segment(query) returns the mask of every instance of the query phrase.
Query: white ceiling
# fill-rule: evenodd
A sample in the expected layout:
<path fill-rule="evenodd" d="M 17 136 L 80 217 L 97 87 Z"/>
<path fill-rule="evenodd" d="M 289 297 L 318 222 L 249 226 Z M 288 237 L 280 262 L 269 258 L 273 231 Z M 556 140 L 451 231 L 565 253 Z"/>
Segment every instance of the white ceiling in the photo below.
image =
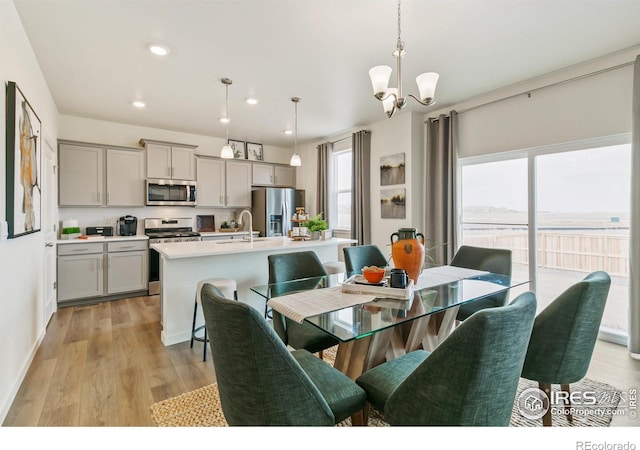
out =
<path fill-rule="evenodd" d="M 397 42 L 396 0 L 197 0 L 14 0 L 60 114 L 64 114 L 224 138 L 225 129 L 218 119 L 224 115 L 225 91 L 219 78 L 228 77 L 234 81 L 229 90 L 230 138 L 286 147 L 293 146 L 293 137 L 284 135 L 282 130 L 293 127 L 294 109 L 291 96 L 302 97 L 298 107 L 298 142 L 324 137 L 385 118 L 381 105 L 372 95 L 367 71 L 374 65 L 385 64 L 394 67 L 391 85 L 395 85 L 395 61 L 391 55 Z M 402 4 L 402 37 L 408 51 L 403 66 L 405 93 L 417 93 L 413 79 L 422 72 L 435 71 L 441 75 L 436 92 L 438 108 L 511 84 L 640 44 L 640 1 L 602 0 L 486 0 L 404 0 Z M 144 48 L 150 42 L 162 42 L 172 49 L 168 57 L 158 58 Z M 148 106 L 140 111 L 130 105 L 134 99 L 143 99 Z M 249 95 L 260 98 L 259 105 L 251 107 L 244 102 Z M 408 109 L 429 111 L 410 102 Z"/>

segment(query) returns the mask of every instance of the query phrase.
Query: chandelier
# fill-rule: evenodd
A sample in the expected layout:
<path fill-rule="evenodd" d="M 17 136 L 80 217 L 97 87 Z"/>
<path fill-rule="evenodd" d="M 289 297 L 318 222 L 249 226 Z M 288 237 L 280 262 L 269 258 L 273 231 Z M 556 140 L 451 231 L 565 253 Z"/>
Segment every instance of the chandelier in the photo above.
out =
<path fill-rule="evenodd" d="M 392 70 L 391 67 L 383 65 L 374 67 L 370 69 L 369 74 L 373 88 L 374 95 L 378 100 L 382 101 L 384 110 L 389 118 L 398 110 L 402 109 L 406 104 L 406 97 L 403 96 L 402 83 L 402 59 L 406 53 L 404 49 L 404 43 L 401 38 L 401 9 L 400 0 L 398 0 L 397 41 L 397 46 L 392 55 L 397 59 L 397 88 L 389 88 L 388 86 Z M 433 71 L 419 75 L 416 79 L 418 86 L 420 99 L 411 94 L 408 95 L 426 107 L 435 104 L 434 94 L 439 75 Z"/>
<path fill-rule="evenodd" d="M 290 166 L 301 166 L 301 159 L 297 152 L 297 104 L 302 100 L 298 97 L 292 97 L 291 100 L 294 104 L 294 153 L 290 160 Z"/>
<path fill-rule="evenodd" d="M 221 158 L 226 159 L 234 159 L 234 150 L 229 144 L 229 133 L 228 131 L 230 119 L 229 119 L 228 96 L 228 87 L 232 84 L 232 80 L 228 78 L 222 78 L 221 81 L 225 86 L 226 90 L 226 107 L 225 116 L 219 120 L 225 124 L 226 130 L 226 140 L 224 145 L 221 151 Z"/>

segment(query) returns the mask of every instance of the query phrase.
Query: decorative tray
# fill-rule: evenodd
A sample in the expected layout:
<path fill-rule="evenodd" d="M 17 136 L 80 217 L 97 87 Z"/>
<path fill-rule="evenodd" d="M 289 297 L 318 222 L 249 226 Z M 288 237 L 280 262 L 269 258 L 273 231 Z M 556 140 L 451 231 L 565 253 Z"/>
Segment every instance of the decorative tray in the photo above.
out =
<path fill-rule="evenodd" d="M 310 236 L 308 235 L 304 236 L 293 236 L 290 238 L 294 241 L 300 241 L 309 240 L 310 238 Z"/>
<path fill-rule="evenodd" d="M 410 279 L 406 289 L 388 287 L 385 285 L 380 285 L 381 283 L 370 284 L 360 275 L 355 275 L 344 281 L 341 288 L 342 292 L 360 294 L 366 294 L 375 295 L 382 298 L 388 298 L 404 300 L 408 300 L 412 298 L 414 289 L 414 281 Z M 386 277 L 383 281 L 388 279 Z"/>
<path fill-rule="evenodd" d="M 218 232 L 237 232 L 241 229 L 237 228 L 220 228 L 219 227 Z"/>

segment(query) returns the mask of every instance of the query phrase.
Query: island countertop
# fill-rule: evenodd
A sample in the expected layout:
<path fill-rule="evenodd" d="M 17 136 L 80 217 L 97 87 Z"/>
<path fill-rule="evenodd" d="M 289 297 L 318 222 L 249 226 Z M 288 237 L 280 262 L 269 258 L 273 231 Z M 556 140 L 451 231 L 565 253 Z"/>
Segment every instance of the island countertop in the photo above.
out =
<path fill-rule="evenodd" d="M 294 241 L 288 237 L 255 238 L 253 244 L 242 240 L 200 241 L 152 244 L 150 248 L 160 252 L 160 285 L 161 319 L 162 324 L 161 339 L 166 346 L 190 340 L 194 317 L 194 304 L 198 283 L 209 278 L 227 278 L 235 281 L 238 300 L 249 304 L 262 314 L 266 312 L 265 298 L 252 292 L 250 287 L 266 284 L 269 278 L 268 255 L 306 251 L 313 251 L 322 263 L 339 260 L 342 252 L 341 247 L 351 245 L 357 241 L 351 239 L 333 238 L 325 240 Z M 202 308 L 197 308 L 196 327 L 204 323 Z"/>
<path fill-rule="evenodd" d="M 276 250 L 301 250 L 315 248 L 325 246 L 332 246 L 356 243 L 357 241 L 351 239 L 335 238 L 324 240 L 315 240 L 295 241 L 286 237 L 270 237 L 268 238 L 255 238 L 253 243 L 246 241 L 231 240 L 217 241 L 200 241 L 173 243 L 161 243 L 153 244 L 149 247 L 161 253 L 159 254 L 167 259 L 172 259 L 189 258 L 233 254 L 257 252 Z"/>

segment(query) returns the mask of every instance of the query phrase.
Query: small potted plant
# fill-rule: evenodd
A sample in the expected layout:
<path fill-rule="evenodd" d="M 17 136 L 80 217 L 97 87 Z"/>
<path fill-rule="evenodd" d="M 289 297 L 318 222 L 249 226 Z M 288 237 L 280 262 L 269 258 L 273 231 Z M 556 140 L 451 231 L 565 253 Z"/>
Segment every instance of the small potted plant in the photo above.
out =
<path fill-rule="evenodd" d="M 320 239 L 320 232 L 328 229 L 328 225 L 326 220 L 322 219 L 322 213 L 308 219 L 304 224 L 305 227 L 307 227 L 311 237 L 309 238 L 312 240 L 316 240 Z"/>

